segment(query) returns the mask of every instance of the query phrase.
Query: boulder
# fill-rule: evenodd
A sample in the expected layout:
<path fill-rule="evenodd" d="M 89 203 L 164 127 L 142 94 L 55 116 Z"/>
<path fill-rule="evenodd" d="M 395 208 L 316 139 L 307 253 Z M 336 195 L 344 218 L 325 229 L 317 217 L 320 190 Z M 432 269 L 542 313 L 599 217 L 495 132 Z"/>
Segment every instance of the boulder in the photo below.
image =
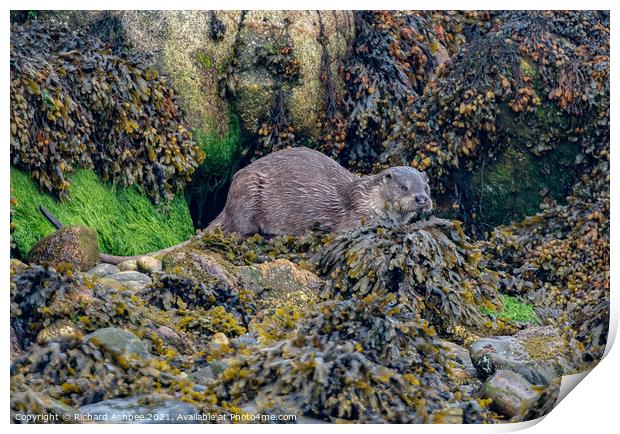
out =
<path fill-rule="evenodd" d="M 243 266 L 238 268 L 238 275 L 243 287 L 253 290 L 255 294 L 255 299 L 258 309 L 266 312 L 281 308 L 289 308 L 302 309 L 318 301 L 320 288 L 322 281 L 317 275 L 300 267 L 286 259 L 277 259 L 277 260 L 249 266 Z"/>
<path fill-rule="evenodd" d="M 99 251 L 97 241 L 97 235 L 95 230 L 81 225 L 72 225 L 63 227 L 41 240 L 33 246 L 28 255 L 28 261 L 31 263 L 54 266 L 64 263 L 68 263 L 72 265 L 76 271 L 85 271 L 90 269 L 96 265 L 99 261 Z"/>
<path fill-rule="evenodd" d="M 482 387 L 481 392 L 482 397 L 492 399 L 491 408 L 495 411 L 509 418 L 511 418 L 521 413 L 528 407 L 536 401 L 538 395 L 531 384 L 522 376 L 510 370 L 499 370 L 489 377 Z"/>
<path fill-rule="evenodd" d="M 110 264 L 102 263 L 97 265 L 88 271 L 88 273 L 98 277 L 103 277 L 120 272 L 121 271 L 117 266 Z"/>
<path fill-rule="evenodd" d="M 103 19 L 114 21 L 122 30 L 123 42 L 133 50 L 151 57 L 160 71 L 169 78 L 178 95 L 188 123 L 192 129 L 215 133 L 221 137 L 227 133 L 229 122 L 228 102 L 222 97 L 221 79 L 228 73 L 232 61 L 236 63 L 236 88 L 235 105 L 243 127 L 248 132 L 255 134 L 261 121 L 270 115 L 276 102 L 274 83 L 280 79 L 266 65 L 257 63 L 256 50 L 273 51 L 288 44 L 292 49 L 291 54 L 299 67 L 299 79 L 287 84 L 292 122 L 295 128 L 314 140 L 320 136 L 317 122 L 323 108 L 325 85 L 321 80 L 322 46 L 318 39 L 322 31 L 330 57 L 332 72 L 335 79 L 336 91 L 340 92 L 344 86 L 337 71 L 339 62 L 346 55 L 355 35 L 355 21 L 352 11 L 257 11 L 144 10 L 140 11 L 64 11 L 53 14 L 55 18 L 77 27 L 92 28 L 92 24 Z M 99 34 L 104 39 L 115 35 Z"/>
<path fill-rule="evenodd" d="M 551 384 L 560 376 L 570 371 L 572 360 L 568 352 L 568 345 L 555 328 L 550 326 L 543 327 L 531 327 L 519 332 L 513 336 L 502 336 L 486 337 L 473 342 L 470 347 L 470 355 L 475 366 L 483 379 L 488 377 L 498 370 L 510 370 L 520 374 L 533 384 Z"/>
<path fill-rule="evenodd" d="M 201 281 L 216 279 L 221 281 L 228 286 L 232 288 L 236 288 L 238 284 L 236 276 L 236 267 L 222 258 L 219 254 L 197 248 L 189 246 L 178 249 L 165 256 L 163 260 L 163 270 L 168 273 L 172 273 Z"/>
<path fill-rule="evenodd" d="M 88 335 L 84 338 L 86 342 L 92 342 L 104 350 L 115 356 L 125 358 L 126 360 L 145 359 L 150 356 L 143 342 L 134 334 L 126 330 L 114 327 L 105 328 L 99 329 Z"/>
<path fill-rule="evenodd" d="M 93 421 L 103 423 L 129 423 L 152 424 L 193 423 L 201 422 L 197 418 L 198 410 L 194 405 L 180 400 L 154 395 L 148 395 L 104 400 L 96 403 L 86 405 L 79 408 L 79 412 L 89 416 Z"/>
<path fill-rule="evenodd" d="M 160 326 L 155 330 L 158 336 L 167 344 L 172 346 L 182 354 L 191 354 L 196 352 L 196 346 L 194 341 L 188 336 L 182 333 L 177 332 L 166 326 Z"/>

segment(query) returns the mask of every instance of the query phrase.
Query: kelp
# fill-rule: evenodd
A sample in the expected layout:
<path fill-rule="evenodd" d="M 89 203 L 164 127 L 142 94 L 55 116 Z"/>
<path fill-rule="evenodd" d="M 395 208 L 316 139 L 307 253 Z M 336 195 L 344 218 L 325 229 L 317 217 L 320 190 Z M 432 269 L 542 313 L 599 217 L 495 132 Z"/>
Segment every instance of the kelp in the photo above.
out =
<path fill-rule="evenodd" d="M 29 170 L 41 188 L 54 193 L 62 199 L 68 198 L 69 174 L 77 167 L 94 169 L 102 179 L 123 185 L 137 184 L 143 187 L 154 202 L 168 199 L 185 185 L 204 156 L 183 124 L 183 114 L 176 101 L 176 96 L 163 77 L 142 58 L 136 54 L 114 53 L 98 39 L 80 31 L 71 31 L 65 27 L 33 21 L 11 27 L 11 157 L 13 165 Z"/>
<path fill-rule="evenodd" d="M 280 407 L 296 410 L 300 414 L 333 421 L 388 422 L 415 423 L 448 421 L 451 414 L 459 423 L 472 406 L 481 409 L 477 418 L 470 418 L 469 422 L 490 420 L 490 412 L 473 399 L 467 386 L 457 386 L 450 377 L 450 355 L 446 348 L 441 345 L 428 323 L 395 303 L 395 296 L 369 295 L 363 299 L 353 298 L 342 301 L 330 301 L 320 304 L 317 311 L 304 320 L 288 338 L 254 350 L 249 354 L 226 359 L 227 368 L 218 379 L 217 394 L 224 400 L 242 405 L 247 400 L 257 406 L 259 410 L 269 412 Z"/>
<path fill-rule="evenodd" d="M 469 241 L 458 223 L 430 217 L 431 219 L 393 227 L 377 226 L 366 227 L 337 236 L 327 243 L 321 253 L 317 268 L 328 280 L 323 295 L 339 298 L 354 296 L 363 297 L 369 294 L 397 294 L 400 303 L 417 312 L 444 333 L 452 333 L 456 325 L 465 325 L 482 327 L 486 320 L 480 308 L 502 306 L 497 291 L 500 283 L 494 274 L 479 265 L 481 254 Z"/>

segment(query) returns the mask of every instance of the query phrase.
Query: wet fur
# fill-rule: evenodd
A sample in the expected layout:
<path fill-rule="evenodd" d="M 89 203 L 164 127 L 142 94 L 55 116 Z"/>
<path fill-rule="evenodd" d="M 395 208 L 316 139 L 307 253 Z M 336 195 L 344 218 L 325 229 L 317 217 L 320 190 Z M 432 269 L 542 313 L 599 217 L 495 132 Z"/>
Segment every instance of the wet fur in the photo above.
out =
<path fill-rule="evenodd" d="M 224 232 L 235 233 L 242 237 L 257 233 L 267 235 L 300 234 L 309 229 L 318 229 L 326 231 L 351 229 L 365 220 L 383 216 L 387 205 L 396 206 L 403 214 L 413 210 L 409 197 L 416 193 L 427 194 L 422 190 L 429 188 L 425 176 L 411 168 L 391 168 L 377 175 L 360 177 L 351 173 L 327 156 L 308 148 L 298 147 L 275 152 L 264 157 L 237 172 L 233 179 L 224 209 L 207 229 L 221 228 Z M 413 191 L 406 199 L 392 192 L 397 181 L 408 185 Z"/>

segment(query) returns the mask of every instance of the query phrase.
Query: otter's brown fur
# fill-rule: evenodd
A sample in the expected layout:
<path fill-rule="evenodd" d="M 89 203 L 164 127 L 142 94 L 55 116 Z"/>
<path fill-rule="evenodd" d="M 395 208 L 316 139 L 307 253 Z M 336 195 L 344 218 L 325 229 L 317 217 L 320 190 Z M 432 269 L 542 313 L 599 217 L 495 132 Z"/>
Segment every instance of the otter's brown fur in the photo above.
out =
<path fill-rule="evenodd" d="M 207 229 L 221 228 L 225 232 L 235 233 L 242 237 L 257 233 L 268 235 L 300 234 L 310 229 L 319 229 L 329 231 L 350 229 L 365 221 L 384 215 L 387 207 L 401 214 L 432 208 L 427 176 L 410 167 L 392 167 L 377 175 L 361 177 L 351 173 L 327 156 L 305 147 L 297 147 L 276 152 L 259 159 L 237 172 L 233 179 L 224 209 Z"/>

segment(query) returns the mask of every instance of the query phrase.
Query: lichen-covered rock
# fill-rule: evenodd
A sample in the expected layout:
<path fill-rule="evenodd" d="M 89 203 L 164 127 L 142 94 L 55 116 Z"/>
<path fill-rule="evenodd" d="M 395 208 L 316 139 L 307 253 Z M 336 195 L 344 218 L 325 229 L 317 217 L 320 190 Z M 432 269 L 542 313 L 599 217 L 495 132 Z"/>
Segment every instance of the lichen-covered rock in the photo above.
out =
<path fill-rule="evenodd" d="M 279 259 L 269 262 L 248 266 L 239 267 L 238 272 L 244 287 L 252 289 L 255 294 L 257 309 L 271 311 L 282 308 L 286 309 L 291 307 L 298 310 L 306 308 L 318 301 L 322 282 L 316 274 L 303 269 L 286 259 Z"/>
<path fill-rule="evenodd" d="M 28 255 L 28 262 L 35 264 L 43 264 L 53 266 L 63 263 L 70 263 L 77 271 L 85 271 L 90 269 L 98 263 L 99 259 L 99 251 L 97 243 L 97 233 L 92 229 L 84 226 L 76 225 L 64 227 L 39 241 L 30 251 Z"/>
<path fill-rule="evenodd" d="M 97 265 L 88 271 L 88 273 L 98 277 L 105 277 L 109 275 L 117 273 L 121 271 L 117 266 L 110 264 L 102 263 Z"/>
<path fill-rule="evenodd" d="M 134 334 L 126 330 L 114 327 L 99 329 L 83 338 L 87 342 L 92 342 L 99 347 L 117 357 L 122 357 L 127 360 L 144 359 L 148 358 L 149 354 L 142 341 Z"/>
<path fill-rule="evenodd" d="M 183 401 L 155 395 L 149 396 L 137 396 L 125 398 L 118 398 L 105 400 L 80 407 L 79 412 L 89 416 L 96 422 L 103 423 L 124 423 L 159 424 L 196 423 L 198 410 L 194 405 Z"/>
<path fill-rule="evenodd" d="M 535 391 L 530 383 L 522 376 L 510 370 L 498 370 L 483 385 L 481 391 L 481 396 L 492 399 L 491 407 L 497 412 L 509 418 L 513 417 L 520 413 L 532 403 L 534 402 L 538 395 Z"/>
<path fill-rule="evenodd" d="M 559 334 L 558 330 L 552 327 L 531 327 L 511 336 L 503 336 L 485 337 L 471 344 L 470 351 L 472 361 L 483 378 L 488 377 L 498 370 L 511 370 L 521 375 L 533 384 L 550 384 L 557 380 L 560 376 L 570 371 L 572 365 L 568 342 Z"/>

